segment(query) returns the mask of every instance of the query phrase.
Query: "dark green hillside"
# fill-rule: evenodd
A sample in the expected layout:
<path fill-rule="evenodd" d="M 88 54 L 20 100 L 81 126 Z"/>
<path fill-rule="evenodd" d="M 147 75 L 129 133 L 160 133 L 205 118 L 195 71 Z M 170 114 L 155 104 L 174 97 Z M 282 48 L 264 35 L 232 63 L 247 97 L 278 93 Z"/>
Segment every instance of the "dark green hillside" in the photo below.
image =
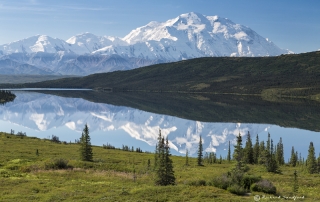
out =
<path fill-rule="evenodd" d="M 172 63 L 155 65 L 132 70 L 90 75 L 82 78 L 70 78 L 36 83 L 32 84 L 16 85 L 10 87 L 43 87 L 66 88 L 91 88 L 96 89 L 111 88 L 115 91 L 172 91 L 199 92 L 233 93 L 240 94 L 260 94 L 266 97 L 273 95 L 290 96 L 308 96 L 320 94 L 320 51 L 293 55 L 284 55 L 276 57 L 233 58 L 227 57 L 200 58 Z"/>

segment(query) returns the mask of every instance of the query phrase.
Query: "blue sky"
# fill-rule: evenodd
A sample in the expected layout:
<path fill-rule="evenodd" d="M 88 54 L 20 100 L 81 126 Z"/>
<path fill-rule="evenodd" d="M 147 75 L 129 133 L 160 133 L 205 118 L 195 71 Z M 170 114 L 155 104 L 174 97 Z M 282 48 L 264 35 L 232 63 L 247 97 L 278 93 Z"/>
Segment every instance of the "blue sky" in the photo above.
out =
<path fill-rule="evenodd" d="M 105 35 L 123 37 L 133 29 L 146 24 L 151 21 L 157 21 L 162 22 L 175 17 L 181 14 L 193 11 L 206 15 L 216 15 L 230 19 L 236 23 L 248 26 L 262 36 L 268 38 L 281 48 L 292 50 L 297 53 L 313 51 L 320 49 L 320 0 L 295 0 L 285 1 L 271 0 L 267 1 L 255 0 L 182 0 L 89 0 L 0 0 L 0 45 L 39 34 L 49 35 L 49 36 L 66 40 L 72 36 L 85 32 L 90 32 L 100 36 Z"/>

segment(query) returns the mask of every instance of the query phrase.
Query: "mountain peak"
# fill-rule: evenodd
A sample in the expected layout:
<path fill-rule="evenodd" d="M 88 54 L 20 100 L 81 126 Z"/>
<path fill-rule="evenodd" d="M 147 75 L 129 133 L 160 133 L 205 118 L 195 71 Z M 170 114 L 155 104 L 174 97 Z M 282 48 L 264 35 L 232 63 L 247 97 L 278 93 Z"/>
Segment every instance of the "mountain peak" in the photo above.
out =
<path fill-rule="evenodd" d="M 133 30 L 123 38 L 107 36 L 97 36 L 91 33 L 87 32 L 76 35 L 65 41 L 60 39 L 50 37 L 46 35 L 38 35 L 25 39 L 0 46 L 1 59 L 5 55 L 16 53 L 28 54 L 42 52 L 53 54 L 52 62 L 46 59 L 41 62 L 37 59 L 24 59 L 23 63 L 27 63 L 33 65 L 36 63 L 45 66 L 49 64 L 54 68 L 58 69 L 60 73 L 64 72 L 73 73 L 78 71 L 91 73 L 107 71 L 117 68 L 123 69 L 134 68 L 164 62 L 170 62 L 200 57 L 228 56 L 235 57 L 274 56 L 288 53 L 289 51 L 278 48 L 275 44 L 244 25 L 237 24 L 226 18 L 216 16 L 208 16 L 195 12 L 188 12 L 163 22 L 152 21 L 144 26 L 139 27 Z M 123 58 L 128 62 L 110 61 L 106 61 L 106 57 L 115 54 Z M 84 61 L 84 56 L 80 60 L 69 57 L 77 57 L 85 54 L 87 59 L 93 56 L 94 60 Z M 72 53 L 66 55 L 63 53 Z M 16 61 L 21 60 L 15 58 Z M 93 70 L 95 65 L 96 70 Z"/>

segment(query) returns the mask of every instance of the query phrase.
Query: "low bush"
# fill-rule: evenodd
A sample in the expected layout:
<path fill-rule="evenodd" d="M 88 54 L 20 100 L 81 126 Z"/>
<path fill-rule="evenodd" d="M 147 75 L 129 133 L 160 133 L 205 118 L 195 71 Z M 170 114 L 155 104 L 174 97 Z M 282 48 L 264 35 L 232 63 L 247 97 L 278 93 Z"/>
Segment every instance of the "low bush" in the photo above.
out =
<path fill-rule="evenodd" d="M 68 160 L 59 158 L 60 159 L 55 159 L 51 161 L 45 163 L 45 169 L 68 169 L 73 167 L 70 165 L 68 165 Z"/>
<path fill-rule="evenodd" d="M 240 195 L 244 195 L 247 191 L 246 189 L 241 186 L 237 184 L 233 184 L 227 188 L 228 191 L 234 194 Z"/>
<path fill-rule="evenodd" d="M 249 190 L 252 184 L 256 183 L 257 182 L 261 181 L 261 176 L 248 175 L 244 175 L 242 181 L 242 182 L 244 188 Z"/>
<path fill-rule="evenodd" d="M 276 188 L 270 181 L 263 179 L 265 180 L 262 180 L 258 182 L 251 185 L 251 191 L 263 192 L 265 193 L 272 194 L 276 194 Z"/>
<path fill-rule="evenodd" d="M 210 183 L 212 185 L 219 188 L 227 190 L 226 189 L 231 185 L 232 181 L 226 174 L 219 176 L 214 178 Z"/>

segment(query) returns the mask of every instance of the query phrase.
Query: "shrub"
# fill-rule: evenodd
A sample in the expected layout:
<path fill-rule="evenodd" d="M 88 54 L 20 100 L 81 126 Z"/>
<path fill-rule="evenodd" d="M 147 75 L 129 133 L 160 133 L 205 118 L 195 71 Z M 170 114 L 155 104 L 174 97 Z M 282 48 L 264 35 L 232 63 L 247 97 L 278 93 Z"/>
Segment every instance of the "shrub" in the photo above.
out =
<path fill-rule="evenodd" d="M 233 184 L 227 188 L 228 191 L 234 194 L 241 195 L 243 195 L 247 192 L 246 189 L 241 186 L 237 184 Z"/>
<path fill-rule="evenodd" d="M 231 179 L 226 176 L 228 175 L 223 174 L 225 175 L 219 176 L 214 178 L 210 184 L 211 184 L 216 187 L 223 189 L 227 190 L 226 189 L 231 185 Z"/>
<path fill-rule="evenodd" d="M 62 158 L 58 159 L 54 159 L 53 161 L 47 162 L 45 164 L 45 169 L 65 169 L 72 168 L 72 166 L 68 165 L 68 160 L 64 159 L 60 159 Z"/>
<path fill-rule="evenodd" d="M 257 182 L 261 181 L 261 176 L 248 175 L 244 175 L 242 181 L 242 183 L 244 188 L 249 190 L 252 184 Z"/>
<path fill-rule="evenodd" d="M 103 144 L 103 148 L 106 149 L 116 149 L 115 146 L 112 145 L 108 143 L 106 144 L 107 145 Z"/>
<path fill-rule="evenodd" d="M 51 141 L 55 143 L 61 143 L 58 136 L 52 135 Z"/>
<path fill-rule="evenodd" d="M 251 191 L 263 192 L 265 193 L 272 194 L 276 194 L 276 188 L 270 181 L 263 179 L 265 180 L 262 180 L 258 182 L 251 185 Z"/>

